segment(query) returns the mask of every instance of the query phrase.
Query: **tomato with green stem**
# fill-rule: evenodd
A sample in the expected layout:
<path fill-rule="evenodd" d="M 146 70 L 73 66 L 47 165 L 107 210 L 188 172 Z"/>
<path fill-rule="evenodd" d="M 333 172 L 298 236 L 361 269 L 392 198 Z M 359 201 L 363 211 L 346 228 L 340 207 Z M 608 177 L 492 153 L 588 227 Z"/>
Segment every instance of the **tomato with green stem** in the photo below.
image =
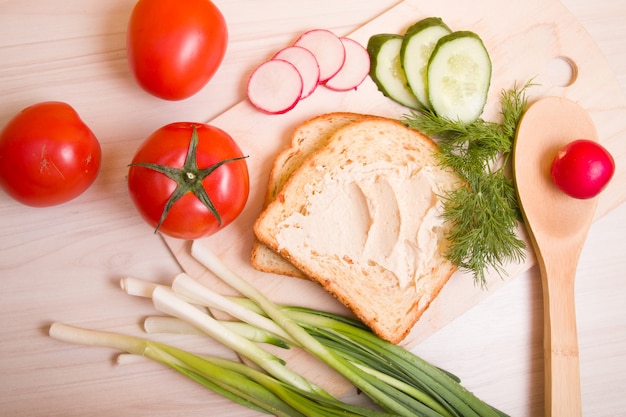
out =
<path fill-rule="evenodd" d="M 210 0 L 139 0 L 131 15 L 127 31 L 127 56 L 130 67 L 139 85 L 148 92 L 160 98 L 171 100 L 180 100 L 192 96 L 205 86 L 219 68 L 226 52 L 228 37 L 227 25 L 219 9 Z"/>
<path fill-rule="evenodd" d="M 13 198 L 23 204 L 35 207 L 45 207 L 57 205 L 67 202 L 77 197 L 87 190 L 95 180 L 100 170 L 102 154 L 100 144 L 95 135 L 83 121 L 75 110 L 67 102 L 40 102 L 24 109 L 13 117 L 6 125 L 0 134 L 0 187 Z"/>
<path fill-rule="evenodd" d="M 214 234 L 235 220 L 243 210 L 249 194 L 249 177 L 246 158 L 232 137 L 217 127 L 196 123 L 179 122 L 163 126 L 147 138 L 138 149 L 130 165 L 128 176 L 128 187 L 132 201 L 144 220 L 158 231 L 169 236 L 182 239 L 196 239 Z"/>

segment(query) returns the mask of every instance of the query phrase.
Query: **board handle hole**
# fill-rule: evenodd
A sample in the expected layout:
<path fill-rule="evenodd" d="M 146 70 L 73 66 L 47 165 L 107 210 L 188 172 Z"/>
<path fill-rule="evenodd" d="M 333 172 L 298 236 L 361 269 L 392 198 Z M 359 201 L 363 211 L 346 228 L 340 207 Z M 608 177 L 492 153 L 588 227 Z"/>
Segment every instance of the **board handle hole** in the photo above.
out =
<path fill-rule="evenodd" d="M 562 56 L 554 58 L 547 63 L 547 74 L 548 78 L 552 83 L 553 85 L 561 87 L 567 87 L 573 84 L 576 80 L 578 76 L 578 68 L 576 64 L 572 59 Z"/>

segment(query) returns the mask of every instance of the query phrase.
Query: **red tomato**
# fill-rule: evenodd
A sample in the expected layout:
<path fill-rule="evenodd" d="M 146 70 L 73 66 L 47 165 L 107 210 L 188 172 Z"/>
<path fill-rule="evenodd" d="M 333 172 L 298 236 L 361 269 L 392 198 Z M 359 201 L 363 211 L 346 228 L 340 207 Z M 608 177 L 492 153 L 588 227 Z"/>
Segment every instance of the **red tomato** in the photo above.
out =
<path fill-rule="evenodd" d="M 158 97 L 169 100 L 180 100 L 191 96 L 200 90 L 212 77 L 221 63 L 225 54 L 228 37 L 226 22 L 218 8 L 208 0 L 139 0 L 132 13 L 127 32 L 127 57 L 132 71 L 137 81 L 143 89 Z"/>
<path fill-rule="evenodd" d="M 554 182 L 563 192 L 572 197 L 580 199 L 588 199 L 596 196 L 605 188 L 614 174 L 615 166 L 614 160 L 610 153 L 597 142 L 584 139 L 580 139 L 569 143 L 558 152 L 551 166 L 551 175 Z"/>
<path fill-rule="evenodd" d="M 70 105 L 60 102 L 43 102 L 24 109 L 8 122 L 0 134 L 0 186 L 14 199 L 26 205 L 37 207 L 52 206 L 66 202 L 83 193 L 94 181 L 98 174 L 101 162 L 101 148 L 97 139 L 89 128 Z"/>
<path fill-rule="evenodd" d="M 159 129 L 146 139 L 133 158 L 128 177 L 128 186 L 132 201 L 145 221 L 157 230 L 172 237 L 184 239 L 195 239 L 214 234 L 235 220 L 244 208 L 249 192 L 249 180 L 247 164 L 240 149 L 233 139 L 221 129 L 208 125 L 181 122 L 167 125 Z"/>

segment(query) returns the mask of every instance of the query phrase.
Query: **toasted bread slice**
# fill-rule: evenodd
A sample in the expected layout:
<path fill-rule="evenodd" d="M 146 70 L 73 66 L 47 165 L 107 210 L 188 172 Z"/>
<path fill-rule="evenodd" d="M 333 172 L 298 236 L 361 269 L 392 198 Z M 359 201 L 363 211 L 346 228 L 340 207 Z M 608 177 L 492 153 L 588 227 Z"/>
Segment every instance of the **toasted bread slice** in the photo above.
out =
<path fill-rule="evenodd" d="M 308 156 L 326 144 L 332 135 L 339 129 L 353 122 L 374 116 L 345 112 L 335 112 L 321 115 L 306 121 L 297 127 L 294 132 L 289 147 L 277 155 L 270 172 L 264 204 L 265 207 L 273 200 L 291 175 Z M 254 240 L 251 252 L 251 264 L 256 270 L 300 278 L 308 278 L 301 271 L 257 239 Z"/>
<path fill-rule="evenodd" d="M 448 244 L 446 236 L 450 226 L 440 216 L 440 195 L 464 183 L 453 171 L 441 168 L 435 156 L 437 145 L 431 139 L 393 120 L 377 118 L 367 118 L 348 124 L 334 133 L 325 145 L 309 155 L 290 176 L 274 200 L 268 204 L 255 223 L 254 230 L 258 239 L 286 259 L 307 276 L 319 283 L 352 311 L 379 336 L 393 343 L 399 343 L 407 334 L 456 269 L 445 257 Z"/>

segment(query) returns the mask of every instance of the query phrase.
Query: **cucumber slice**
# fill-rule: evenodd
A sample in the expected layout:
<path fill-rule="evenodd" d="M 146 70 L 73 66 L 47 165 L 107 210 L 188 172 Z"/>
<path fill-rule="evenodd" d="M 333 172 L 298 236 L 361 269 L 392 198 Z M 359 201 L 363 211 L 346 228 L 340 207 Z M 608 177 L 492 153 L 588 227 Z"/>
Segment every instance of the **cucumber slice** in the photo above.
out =
<path fill-rule="evenodd" d="M 408 85 L 417 99 L 424 108 L 431 108 L 430 101 L 428 97 L 427 69 L 429 60 L 438 40 L 452 32 L 448 26 L 439 17 L 430 17 L 422 20 L 409 27 L 404 36 L 400 53 L 402 66 L 407 79 Z"/>
<path fill-rule="evenodd" d="M 377 34 L 369 38 L 367 49 L 371 63 L 370 76 L 382 93 L 393 100 L 407 107 L 418 109 L 421 105 L 408 86 L 406 78 L 400 62 L 400 50 L 402 45 L 403 39 L 402 35 L 392 34 Z"/>
<path fill-rule="evenodd" d="M 438 41 L 428 63 L 427 77 L 428 81 L 428 95 L 433 111 L 441 117 L 468 123 L 478 119 L 482 113 L 486 102 L 491 80 L 492 65 L 489 55 L 480 37 L 471 31 L 459 31 L 443 37 Z"/>

